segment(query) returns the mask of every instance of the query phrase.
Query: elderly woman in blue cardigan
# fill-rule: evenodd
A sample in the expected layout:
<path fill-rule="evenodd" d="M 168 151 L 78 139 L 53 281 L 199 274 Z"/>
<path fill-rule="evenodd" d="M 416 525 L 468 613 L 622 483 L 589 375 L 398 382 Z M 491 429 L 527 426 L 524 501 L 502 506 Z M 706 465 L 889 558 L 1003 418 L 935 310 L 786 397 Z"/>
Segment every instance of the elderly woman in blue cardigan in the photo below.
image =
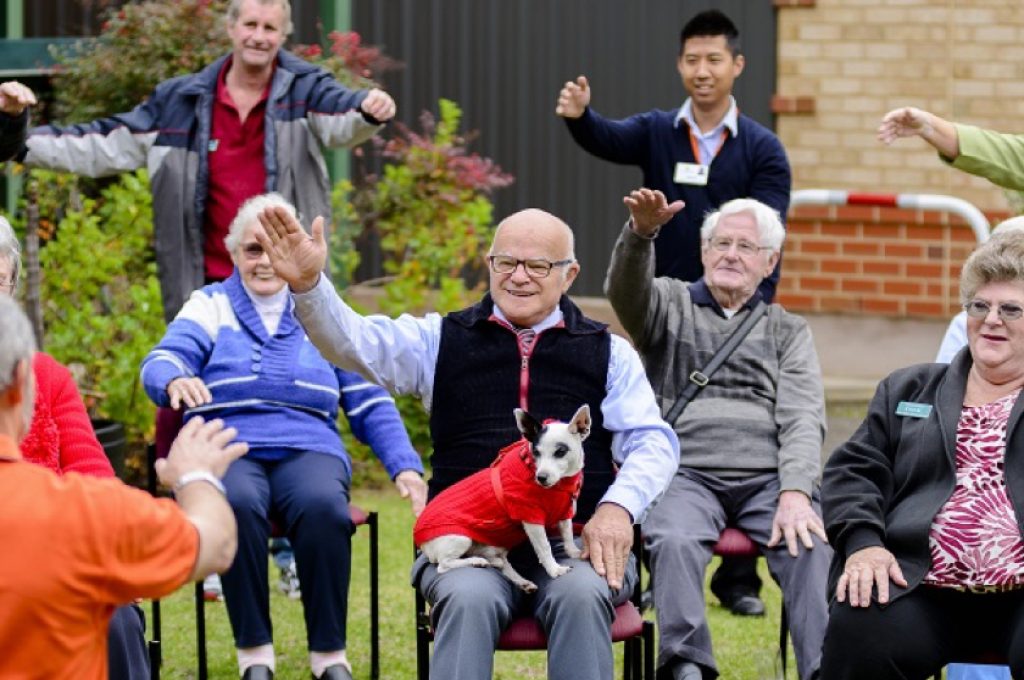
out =
<path fill-rule="evenodd" d="M 426 496 L 420 457 L 412 447 L 393 400 L 385 390 L 328 363 L 311 344 L 294 315 L 285 282 L 275 275 L 253 232 L 261 228 L 256 215 L 267 207 L 280 205 L 294 213 L 294 208 L 279 195 L 269 194 L 247 200 L 231 225 L 225 244 L 236 266 L 230 278 L 195 291 L 171 323 L 163 339 L 143 361 L 141 373 L 146 392 L 157 405 L 185 409 L 185 417 L 219 418 L 238 430 L 238 439 L 249 444 L 249 454 L 231 465 L 223 480 L 239 526 L 239 550 L 233 565 L 223 576 L 224 593 L 243 679 L 273 678 L 274 662 L 268 592 L 268 539 L 271 516 L 282 524 L 295 549 L 313 678 L 351 679 L 351 667 L 345 655 L 347 594 L 350 568 L 350 538 L 353 528 L 347 509 L 352 465 L 339 437 L 336 423 L 340 404 L 356 437 L 371 447 L 404 497 L 410 498 L 415 513 L 421 509 Z"/>

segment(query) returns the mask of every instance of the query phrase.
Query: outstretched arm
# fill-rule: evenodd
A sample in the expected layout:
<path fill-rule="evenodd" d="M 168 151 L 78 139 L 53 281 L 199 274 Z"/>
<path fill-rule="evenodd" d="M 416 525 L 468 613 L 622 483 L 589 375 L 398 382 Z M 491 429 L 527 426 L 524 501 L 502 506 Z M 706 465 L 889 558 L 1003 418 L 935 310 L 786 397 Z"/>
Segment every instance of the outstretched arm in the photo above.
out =
<path fill-rule="evenodd" d="M 878 130 L 878 139 L 888 145 L 900 138 L 906 137 L 919 136 L 936 149 L 941 155 L 953 161 L 960 153 L 958 136 L 954 124 L 932 113 L 912 107 L 904 107 L 890 111 L 884 116 Z"/>

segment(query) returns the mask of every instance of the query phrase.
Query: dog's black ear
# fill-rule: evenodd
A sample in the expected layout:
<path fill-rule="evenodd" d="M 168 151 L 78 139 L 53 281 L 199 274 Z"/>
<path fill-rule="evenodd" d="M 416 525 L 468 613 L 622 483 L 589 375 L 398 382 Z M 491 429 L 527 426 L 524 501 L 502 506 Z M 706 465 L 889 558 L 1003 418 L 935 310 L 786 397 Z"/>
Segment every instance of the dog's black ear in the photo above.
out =
<path fill-rule="evenodd" d="M 539 435 L 542 426 L 540 422 L 523 409 L 516 408 L 514 412 L 519 430 L 528 441 L 535 442 Z"/>
<path fill-rule="evenodd" d="M 591 426 L 591 420 L 589 406 L 585 403 L 577 411 L 574 415 L 570 423 L 569 431 L 579 434 L 581 441 L 587 438 L 590 432 Z"/>

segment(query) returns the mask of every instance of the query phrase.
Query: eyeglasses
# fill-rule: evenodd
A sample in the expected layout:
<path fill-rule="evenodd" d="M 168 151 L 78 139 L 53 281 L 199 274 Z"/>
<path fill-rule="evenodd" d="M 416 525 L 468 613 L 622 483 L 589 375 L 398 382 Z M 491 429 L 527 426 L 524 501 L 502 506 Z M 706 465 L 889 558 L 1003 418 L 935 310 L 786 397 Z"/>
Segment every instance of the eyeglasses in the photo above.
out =
<path fill-rule="evenodd" d="M 747 240 L 734 241 L 725 237 L 716 237 L 706 240 L 710 247 L 716 251 L 724 253 L 728 252 L 734 244 L 738 253 L 743 256 L 747 257 L 751 257 L 755 255 L 761 250 L 772 250 L 773 248 L 769 246 L 762 246 Z"/>
<path fill-rule="evenodd" d="M 543 258 L 519 259 L 503 255 L 489 255 L 487 259 L 493 272 L 499 274 L 511 274 L 522 264 L 527 274 L 534 278 L 544 278 L 549 275 L 553 267 L 571 264 L 574 260 L 570 258 L 552 262 Z"/>
<path fill-rule="evenodd" d="M 242 247 L 242 251 L 247 259 L 254 260 L 259 259 L 264 253 L 263 247 L 257 241 L 252 243 L 244 244 Z"/>
<path fill-rule="evenodd" d="M 972 300 L 964 305 L 965 312 L 973 318 L 984 319 L 988 317 L 992 307 L 991 303 L 983 300 Z M 1016 320 L 1020 319 L 1024 313 L 1024 307 L 1017 304 L 1009 303 L 999 303 L 997 310 L 998 317 L 1004 322 Z"/>

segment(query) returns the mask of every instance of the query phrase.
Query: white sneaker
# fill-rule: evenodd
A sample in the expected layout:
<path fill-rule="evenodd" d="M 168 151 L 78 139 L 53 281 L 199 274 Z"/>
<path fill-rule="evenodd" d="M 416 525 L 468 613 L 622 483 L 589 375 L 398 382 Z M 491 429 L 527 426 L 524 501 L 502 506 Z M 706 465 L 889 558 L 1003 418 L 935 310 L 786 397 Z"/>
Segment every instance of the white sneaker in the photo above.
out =
<path fill-rule="evenodd" d="M 204 600 L 209 601 L 223 601 L 223 591 L 219 575 L 215 573 L 206 577 L 203 582 Z"/>
<path fill-rule="evenodd" d="M 294 559 L 287 567 L 280 569 L 280 577 L 278 583 L 279 590 L 290 599 L 296 600 L 301 598 L 301 588 Z"/>

